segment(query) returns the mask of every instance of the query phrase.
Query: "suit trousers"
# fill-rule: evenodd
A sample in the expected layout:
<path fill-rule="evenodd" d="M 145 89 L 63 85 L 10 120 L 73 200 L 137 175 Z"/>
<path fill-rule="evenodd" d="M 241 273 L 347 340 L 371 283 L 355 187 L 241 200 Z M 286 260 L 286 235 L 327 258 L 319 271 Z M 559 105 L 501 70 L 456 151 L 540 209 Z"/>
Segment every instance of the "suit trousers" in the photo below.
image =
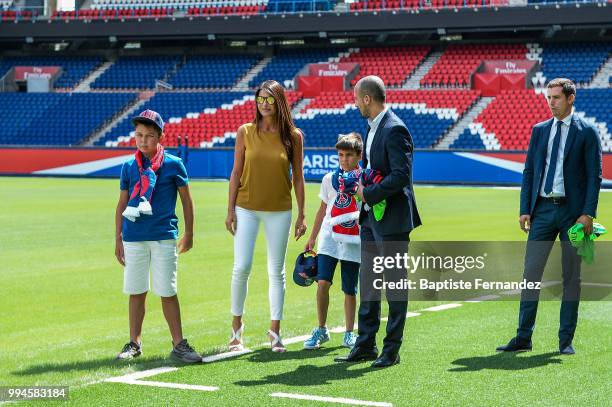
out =
<path fill-rule="evenodd" d="M 562 257 L 561 262 L 563 286 L 563 294 L 560 311 L 560 326 L 558 334 L 560 345 L 570 345 L 576 331 L 580 293 L 580 267 L 581 259 L 576 250 L 569 241 L 567 230 L 572 227 L 577 219 L 575 215 L 570 214 L 566 206 L 562 204 L 556 204 L 540 197 L 536 204 L 532 218 L 525 256 L 523 279 L 530 281 L 541 281 L 547 261 L 555 240 L 559 236 L 561 243 Z M 534 329 L 539 299 L 539 290 L 522 290 L 521 297 L 517 336 L 526 340 L 530 340 Z"/>
<path fill-rule="evenodd" d="M 380 327 L 381 301 L 381 289 L 374 289 L 373 280 L 383 277 L 385 282 L 396 282 L 406 278 L 406 270 L 401 268 L 395 268 L 386 269 L 381 273 L 373 273 L 375 257 L 395 257 L 396 253 L 403 254 L 408 252 L 409 233 L 404 233 L 388 235 L 378 235 L 372 225 L 376 222 L 371 210 L 361 224 L 361 253 L 362 259 L 360 271 L 360 303 L 358 315 L 358 336 L 355 346 L 367 349 L 373 348 L 376 344 L 376 335 Z M 392 290 L 394 291 L 384 290 L 389 306 L 388 318 L 382 353 L 393 355 L 398 353 L 402 342 L 408 302 L 408 295 L 407 290 Z"/>

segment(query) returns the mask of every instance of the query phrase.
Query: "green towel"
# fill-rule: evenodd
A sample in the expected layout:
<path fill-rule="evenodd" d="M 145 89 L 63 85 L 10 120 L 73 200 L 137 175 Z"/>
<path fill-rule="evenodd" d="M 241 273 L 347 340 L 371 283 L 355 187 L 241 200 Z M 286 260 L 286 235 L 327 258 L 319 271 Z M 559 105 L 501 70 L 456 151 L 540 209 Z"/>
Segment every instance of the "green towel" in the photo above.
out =
<path fill-rule="evenodd" d="M 594 260 L 595 254 L 594 240 L 598 237 L 608 232 L 607 231 L 604 226 L 598 223 L 593 223 L 593 229 L 591 234 L 587 236 L 584 232 L 584 227 L 581 223 L 577 223 L 568 230 L 568 237 L 573 247 L 577 248 L 577 252 L 587 264 L 592 264 Z"/>
<path fill-rule="evenodd" d="M 373 209 L 374 216 L 376 221 L 380 221 L 383 217 L 385 212 L 386 206 L 386 200 L 382 200 L 382 201 L 374 205 L 372 209 Z"/>
<path fill-rule="evenodd" d="M 382 200 L 382 201 L 374 205 L 372 208 L 373 213 L 376 221 L 380 221 L 383 217 L 385 212 L 386 206 L 386 200 Z M 361 201 L 357 195 L 355 195 L 355 198 L 359 201 Z"/>

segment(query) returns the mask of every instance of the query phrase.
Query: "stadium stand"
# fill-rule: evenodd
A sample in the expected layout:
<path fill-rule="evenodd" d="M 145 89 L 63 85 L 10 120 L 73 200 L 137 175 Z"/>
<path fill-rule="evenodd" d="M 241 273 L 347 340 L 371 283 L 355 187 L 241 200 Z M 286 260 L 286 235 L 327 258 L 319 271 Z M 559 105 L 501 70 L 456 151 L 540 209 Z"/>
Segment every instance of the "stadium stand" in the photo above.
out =
<path fill-rule="evenodd" d="M 328 50 L 303 50 L 281 51 L 265 66 L 263 70 L 256 75 L 249 83 L 249 87 L 256 87 L 265 80 L 272 79 L 277 81 L 282 84 L 288 80 L 292 80 L 305 65 L 311 63 L 326 62 L 331 58 L 337 57 L 342 50 L 326 49 Z"/>
<path fill-rule="evenodd" d="M 156 80 L 165 79 L 179 63 L 183 57 L 175 56 L 139 57 L 125 56 L 120 58 L 91 85 L 92 88 L 99 89 L 151 89 L 155 87 Z"/>
<path fill-rule="evenodd" d="M 103 62 L 102 58 L 96 57 L 84 57 L 45 56 L 41 57 L 30 57 L 4 58 L 0 59 L 0 78 L 6 74 L 13 66 L 61 66 L 62 72 L 57 80 L 54 84 L 54 88 L 71 88 L 75 86 Z"/>
<path fill-rule="evenodd" d="M 414 91 L 404 90 L 389 90 L 387 94 L 387 101 L 400 118 L 408 123 L 416 148 L 428 148 L 436 144 L 441 137 L 479 97 L 479 93 L 475 91 L 459 91 L 455 90 L 441 91 L 435 90 L 431 91 L 421 90 Z M 311 147 L 318 146 L 333 146 L 339 134 L 352 131 L 365 132 L 363 119 L 354 105 L 354 97 L 352 92 L 338 92 L 336 93 L 324 93 L 309 104 L 296 118 L 296 122 L 304 131 L 306 135 L 306 145 Z"/>
<path fill-rule="evenodd" d="M 189 7 L 187 10 L 187 14 L 191 16 L 201 16 L 224 15 L 254 15 L 265 12 L 266 8 L 267 0 L 243 0 L 238 2 L 233 1 L 221 2 L 199 2 L 199 5 Z"/>
<path fill-rule="evenodd" d="M 550 118 L 550 111 L 542 94 L 538 94 L 533 90 L 513 90 L 511 91 L 502 91 L 490 105 L 473 121 L 477 124 L 481 124 L 482 128 L 477 128 L 476 134 L 469 134 L 474 137 L 486 136 L 485 132 L 494 134 L 501 150 L 526 150 L 528 146 L 532 125 Z M 465 131 L 463 142 L 469 143 L 474 138 L 467 138 Z M 456 148 L 470 148 L 468 147 L 455 145 Z"/>
<path fill-rule="evenodd" d="M 169 120 L 165 128 L 167 139 L 169 146 L 175 146 L 177 136 L 188 136 L 190 145 L 195 146 L 208 147 L 221 142 L 228 138 L 235 137 L 236 130 L 243 124 L 252 121 L 255 113 L 255 105 L 254 96 L 251 94 L 229 104 L 225 104 L 217 109 L 210 109 L 175 120 Z M 289 91 L 286 95 L 290 105 L 292 106 L 302 98 L 301 93 Z M 130 135 L 118 141 L 118 146 L 134 146 L 134 139 Z"/>
<path fill-rule="evenodd" d="M 400 86 L 406 79 L 424 59 L 432 48 L 428 46 L 417 46 L 415 47 L 396 47 L 366 48 L 354 50 L 349 56 L 342 57 L 339 62 L 354 62 L 360 64 L 360 69 L 359 73 L 351 82 L 352 87 L 362 77 L 375 74 L 381 77 L 388 86 Z"/>
<path fill-rule="evenodd" d="M 466 87 L 470 85 L 470 80 L 471 76 L 476 70 L 483 60 L 502 60 L 525 59 L 528 51 L 525 44 L 505 44 L 483 45 L 453 45 L 449 46 L 438 61 L 433 66 L 421 81 L 421 85 L 426 87 L 449 86 L 455 86 Z"/>
<path fill-rule="evenodd" d="M 308 13 L 333 11 L 338 3 L 345 3 L 347 7 L 341 7 L 337 11 L 370 11 L 375 12 L 383 10 L 391 11 L 402 10 L 408 11 L 471 8 L 476 9 L 486 7 L 505 7 L 510 5 L 509 0 L 375 0 L 353 1 L 319 0 L 172 0 L 168 1 L 122 0 L 94 0 L 90 3 L 85 1 L 85 7 L 72 11 L 56 11 L 51 16 L 51 20 L 93 20 L 100 19 L 109 20 L 118 19 L 122 20 L 171 17 L 177 18 L 201 16 L 252 15 L 271 13 Z M 11 10 L 12 1 L 2 0 L 0 4 L 0 21 L 26 21 L 40 17 L 38 10 Z M 605 0 L 580 0 L 570 1 L 548 0 L 527 0 L 531 4 L 546 5 L 576 3 L 605 3 Z"/>
<path fill-rule="evenodd" d="M 584 80 L 579 87 L 575 113 L 599 126 L 604 151 L 612 151 L 612 144 L 608 130 L 612 124 L 612 88 L 586 89 L 596 73 L 601 86 L 601 68 L 610 55 L 611 43 L 594 43 L 588 46 L 569 44 L 451 45 L 423 77 L 421 90 L 407 90 L 400 88 L 406 80 L 423 62 L 432 50 L 429 46 L 399 47 L 377 47 L 318 49 L 280 50 L 268 61 L 255 54 L 206 56 L 120 57 L 93 83 L 91 92 L 77 95 L 26 95 L 2 94 L 4 108 L 15 104 L 18 123 L 13 120 L 1 133 L 0 144 L 75 145 L 129 106 L 133 111 L 111 129 L 106 129 L 95 144 L 108 147 L 130 145 L 131 116 L 137 110 L 152 109 L 161 112 L 168 122 L 167 133 L 169 146 L 175 145 L 177 136 L 189 136 L 191 147 L 233 146 L 236 128 L 244 122 L 252 120 L 254 110 L 253 89 L 266 79 L 274 79 L 291 87 L 294 76 L 311 62 L 357 62 L 361 69 L 351 83 L 368 74 L 379 74 L 388 85 L 387 102 L 409 126 L 417 148 L 430 148 L 437 145 L 447 133 L 481 98 L 480 92 L 465 87 L 478 64 L 489 59 L 528 59 L 542 62 L 542 71 L 536 73 L 535 87 L 544 85 L 546 78 L 563 74 L 559 59 L 580 60 L 576 70 Z M 453 149 L 526 150 L 532 125 L 550 117 L 541 89 L 501 91 L 449 146 Z M 305 131 L 307 147 L 328 147 L 333 145 L 339 132 L 364 131 L 364 121 L 354 106 L 353 91 L 325 92 L 311 99 L 304 99 L 300 92 L 290 91 L 292 106 L 299 104 L 299 113 L 295 115 L 296 124 Z M 54 57 L 0 58 L 0 73 L 18 65 L 59 65 L 65 70 L 55 86 L 59 88 L 73 88 L 104 61 L 98 58 Z M 53 117 L 64 102 L 71 116 L 82 97 L 84 106 L 95 106 L 98 98 L 103 109 L 101 113 L 80 125 L 69 124 L 70 136 L 64 134 L 64 126 L 51 124 L 47 135 L 34 130 L 43 123 L 39 117 Z M 159 92 L 145 102 L 133 105 L 137 95 L 120 93 L 126 89 L 153 89 L 158 79 L 169 82 L 175 90 Z M 261 61 L 263 69 L 249 81 L 250 91 L 236 84 Z M 119 91 L 117 100 L 102 92 Z"/>
<path fill-rule="evenodd" d="M 12 124 L 0 127 L 0 144 L 13 145 L 77 145 L 90 135 L 94 130 L 98 129 L 110 120 L 136 97 L 136 94 L 118 93 L 95 94 L 91 93 L 0 93 L 0 121 Z"/>
<path fill-rule="evenodd" d="M 191 117 L 201 113 L 209 113 L 215 110 L 231 104 L 236 100 L 241 100 L 246 96 L 252 96 L 252 92 L 216 92 L 212 93 L 204 92 L 194 92 L 192 93 L 158 93 L 138 108 L 138 112 L 148 109 L 154 110 L 163 114 L 164 119 L 168 122 L 178 118 Z M 115 142 L 123 137 L 128 137 L 133 130 L 131 116 L 126 118 L 119 123 L 107 134 L 101 139 L 94 144 L 102 146 L 112 146 L 114 141 Z M 175 138 L 173 134 L 169 134 L 167 142 L 173 143 Z"/>
<path fill-rule="evenodd" d="M 235 85 L 238 80 L 261 59 L 257 56 L 241 55 L 239 56 L 197 56 L 188 58 L 185 64 L 174 74 L 169 77 L 167 81 L 177 88 L 229 88 Z"/>
<path fill-rule="evenodd" d="M 266 12 L 275 13 L 282 13 L 309 12 L 328 11 L 333 10 L 336 1 L 326 0 L 269 0 L 266 8 Z"/>
<path fill-rule="evenodd" d="M 595 118 L 597 122 L 605 123 L 609 129 L 612 129 L 612 88 L 603 88 L 599 89 L 579 89 L 577 92 L 577 97 L 575 107 L 577 111 L 584 112 L 586 116 Z"/>
<path fill-rule="evenodd" d="M 490 149 L 513 150 L 527 150 L 533 124 L 549 119 L 550 113 L 543 95 L 531 90 L 522 91 L 503 91 L 470 125 L 450 147 L 452 149 Z M 612 141 L 610 137 L 609 130 L 612 123 L 612 113 L 609 108 L 612 104 L 612 88 L 605 89 L 578 89 L 575 107 L 575 113 L 589 121 L 598 128 L 603 151 L 612 151 Z"/>
<path fill-rule="evenodd" d="M 612 44 L 608 43 L 599 44 L 595 43 L 580 43 L 576 44 L 547 45 L 541 54 L 544 77 L 550 79 L 557 77 L 566 77 L 571 79 L 578 84 L 588 84 L 593 78 L 593 77 L 610 56 L 612 49 Z M 569 59 L 573 62 L 570 64 L 566 63 Z"/>
<path fill-rule="evenodd" d="M 440 9 L 444 8 L 479 7 L 484 7 L 493 3 L 489 0 L 433 0 L 429 1 L 417 0 L 366 0 L 364 1 L 350 3 L 350 9 L 355 11 L 370 10 L 374 11 L 379 10 L 420 9 Z M 505 2 L 496 2 L 496 4 L 503 3 Z"/>
<path fill-rule="evenodd" d="M 252 120 L 254 109 L 251 93 L 227 93 L 216 94 L 216 100 L 211 93 L 159 93 L 138 110 L 149 108 L 160 111 L 168 112 L 169 122 L 174 124 L 165 128 L 169 145 L 174 145 L 177 136 L 189 135 L 190 145 L 199 147 L 204 142 L 204 146 L 233 146 L 235 129 L 243 122 Z M 450 126 L 477 100 L 479 93 L 475 91 L 440 90 L 422 91 L 402 91 L 388 91 L 388 101 L 398 115 L 410 125 L 416 148 L 428 148 L 435 144 Z M 296 116 L 296 123 L 304 132 L 306 136 L 305 142 L 307 147 L 328 147 L 334 144 L 338 134 L 353 131 L 363 132 L 363 119 L 355 107 L 352 92 L 339 92 L 335 93 L 324 93 L 313 101 Z M 110 146 L 127 144 L 133 126 L 127 118 L 96 144 Z M 301 99 L 301 94 L 291 91 L 290 101 L 293 105 Z M 234 112 L 239 119 L 231 118 Z M 206 133 L 198 133 L 198 128 Z M 210 120 L 208 126 L 203 122 Z"/>

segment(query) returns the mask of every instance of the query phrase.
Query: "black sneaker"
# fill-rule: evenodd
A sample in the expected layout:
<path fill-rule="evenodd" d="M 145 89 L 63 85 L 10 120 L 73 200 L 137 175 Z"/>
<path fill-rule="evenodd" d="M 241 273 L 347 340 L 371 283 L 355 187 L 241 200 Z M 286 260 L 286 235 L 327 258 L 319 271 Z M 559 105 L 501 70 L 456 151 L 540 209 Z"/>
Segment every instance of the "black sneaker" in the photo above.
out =
<path fill-rule="evenodd" d="M 117 359 L 124 360 L 132 359 L 138 357 L 142 355 L 142 350 L 140 345 L 134 342 L 130 342 L 125 345 L 124 346 L 121 352 L 117 355 Z"/>
<path fill-rule="evenodd" d="M 185 363 L 202 363 L 202 356 L 196 352 L 194 348 L 189 345 L 186 339 L 184 339 L 174 347 L 171 353 L 171 358 L 175 361 Z"/>

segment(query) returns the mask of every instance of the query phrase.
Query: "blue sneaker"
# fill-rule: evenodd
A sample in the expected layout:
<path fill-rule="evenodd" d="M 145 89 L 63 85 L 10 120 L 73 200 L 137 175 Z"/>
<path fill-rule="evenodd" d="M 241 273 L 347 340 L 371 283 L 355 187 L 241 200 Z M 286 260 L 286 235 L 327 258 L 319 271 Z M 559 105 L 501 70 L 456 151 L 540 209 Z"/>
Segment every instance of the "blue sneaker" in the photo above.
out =
<path fill-rule="evenodd" d="M 318 328 L 313 329 L 311 337 L 304 342 L 304 349 L 312 350 L 320 348 L 320 345 L 330 340 L 330 336 L 327 328 L 316 327 Z"/>
<path fill-rule="evenodd" d="M 349 348 L 350 349 L 354 347 L 357 337 L 353 332 L 345 332 L 342 346 Z"/>

